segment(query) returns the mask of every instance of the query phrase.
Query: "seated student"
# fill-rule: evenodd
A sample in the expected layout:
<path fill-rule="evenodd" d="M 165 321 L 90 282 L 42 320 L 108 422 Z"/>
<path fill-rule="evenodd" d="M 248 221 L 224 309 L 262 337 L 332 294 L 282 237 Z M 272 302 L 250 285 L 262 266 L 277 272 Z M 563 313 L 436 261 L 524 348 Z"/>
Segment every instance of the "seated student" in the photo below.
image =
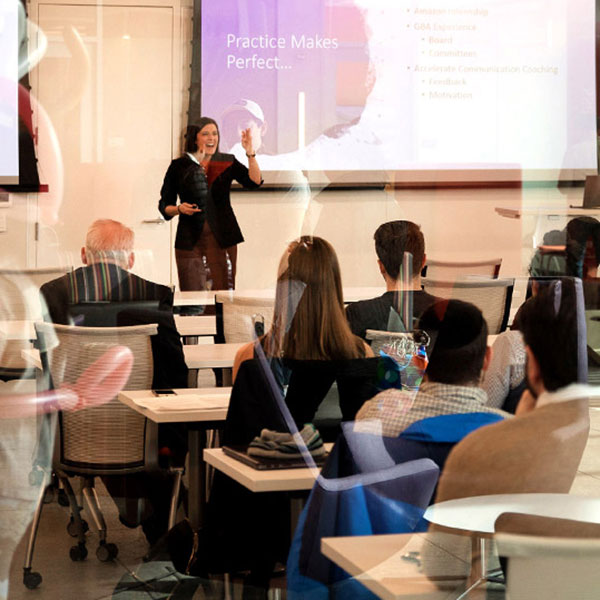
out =
<path fill-rule="evenodd" d="M 532 277 L 555 277 L 564 276 L 577 277 L 583 280 L 583 287 L 586 309 L 598 309 L 600 305 L 600 287 L 597 273 L 600 262 L 600 223 L 595 217 L 581 216 L 570 220 L 564 231 L 563 240 L 546 239 L 556 232 L 550 232 L 544 236 L 544 243 L 551 246 L 541 246 L 532 259 L 529 270 Z"/>
<path fill-rule="evenodd" d="M 492 358 L 483 376 L 481 387 L 486 393 L 488 398 L 487 406 L 494 408 L 501 408 L 513 414 L 523 389 L 525 374 L 525 364 L 526 354 L 521 332 L 517 330 L 507 330 L 497 336 L 492 347 Z M 518 395 L 513 402 L 511 399 L 514 395 Z"/>
<path fill-rule="evenodd" d="M 426 331 L 432 339 L 428 366 L 422 384 L 417 392 L 406 390 L 386 390 L 365 403 L 357 414 L 356 431 L 380 431 L 385 436 L 397 436 L 414 423 L 428 417 L 464 413 L 487 413 L 505 417 L 510 416 L 500 410 L 487 407 L 487 395 L 479 386 L 482 374 L 491 359 L 491 351 L 487 344 L 487 325 L 480 310 L 472 304 L 456 300 L 443 300 L 435 303 L 426 310 L 419 321 L 419 328 Z M 359 423 L 374 418 L 375 424 Z"/>
<path fill-rule="evenodd" d="M 302 236 L 299 240 L 291 243 L 280 264 L 272 329 L 258 341 L 267 359 L 284 358 L 276 364 L 281 376 L 280 384 L 287 384 L 290 373 L 292 378 L 286 399 L 292 415 L 301 428 L 303 423 L 311 421 L 334 380 L 343 369 L 348 360 L 372 357 L 373 353 L 365 342 L 351 332 L 345 317 L 339 264 L 334 249 L 327 241 L 318 237 Z M 339 397 L 344 420 L 353 419 L 362 401 L 360 390 L 355 390 L 358 394 Z M 234 360 L 233 375 L 235 380 L 240 364 L 245 360 L 263 355 L 253 343 L 248 343 L 239 350 Z M 292 381 L 301 370 L 303 382 Z M 299 386 L 303 386 L 304 394 L 296 394 Z"/>
<path fill-rule="evenodd" d="M 587 377 L 587 363 L 585 349 L 585 330 L 581 281 L 576 279 L 562 279 L 544 287 L 521 308 L 521 329 L 525 341 L 527 357 L 526 373 L 528 388 L 523 394 L 514 418 L 482 428 L 470 434 L 454 447 L 447 460 L 439 482 L 435 502 L 493 494 L 550 493 L 569 493 L 589 435 L 589 387 L 583 383 Z M 466 537 L 467 548 L 462 547 L 461 539 L 456 538 L 457 548 L 451 551 L 457 556 L 470 551 L 470 540 Z M 431 526 L 430 531 L 440 531 L 441 526 Z M 424 564 L 435 558 L 424 556 Z"/>
<path fill-rule="evenodd" d="M 118 222 L 107 218 L 95 221 L 89 228 L 86 237 L 85 246 L 80 250 L 83 266 L 43 285 L 41 291 L 46 303 L 52 322 L 62 324 L 72 323 L 69 306 L 78 303 L 104 301 L 119 302 L 141 300 L 160 300 L 160 308 L 172 308 L 172 296 L 170 288 L 141 278 L 130 272 L 135 260 L 133 230 Z"/>
<path fill-rule="evenodd" d="M 522 394 L 526 387 L 525 373 L 526 365 L 526 357 L 525 344 L 521 330 L 521 314 L 525 308 L 544 287 L 555 285 L 558 281 L 574 281 L 569 276 L 548 277 L 531 278 L 529 282 L 532 297 L 522 304 L 514 318 L 511 329 L 498 335 L 492 348 L 493 354 L 490 364 L 484 375 L 481 386 L 488 395 L 488 406 L 502 409 L 514 414 Z M 583 292 L 586 308 L 590 299 L 587 294 L 586 284 L 592 284 L 592 281 L 583 281 Z"/>
<path fill-rule="evenodd" d="M 83 266 L 43 285 L 40 291 L 47 305 L 50 318 L 54 323 L 71 325 L 73 305 L 85 302 L 129 302 L 155 300 L 159 301 L 159 310 L 133 309 L 124 311 L 118 325 L 135 325 L 147 323 L 158 323 L 158 335 L 152 338 L 154 365 L 153 388 L 170 388 L 187 387 L 187 367 L 184 360 L 180 337 L 176 330 L 172 312 L 172 292 L 170 288 L 144 279 L 129 272 L 134 263 L 134 231 L 119 222 L 108 219 L 100 219 L 91 224 L 87 232 L 85 244 L 81 251 Z M 154 543 L 166 529 L 170 496 L 170 483 L 164 481 L 163 473 L 159 472 L 150 479 L 144 475 L 123 477 L 118 476 L 102 477 L 105 485 L 119 506 L 122 520 L 126 525 L 137 526 L 140 520 L 149 542 Z M 187 434 L 182 427 L 162 424 L 159 430 L 159 445 L 162 451 L 168 453 L 176 464 L 183 464 L 187 450 Z M 133 509 L 129 499 L 148 498 L 153 508 L 147 507 L 144 514 L 138 516 L 137 501 Z"/>
<path fill-rule="evenodd" d="M 352 303 L 345 309 L 352 333 L 365 339 L 367 329 L 390 331 L 413 330 L 413 323 L 402 323 L 403 305 L 411 298 L 413 318 L 419 318 L 426 308 L 437 299 L 421 289 L 421 273 L 426 261 L 424 237 L 418 225 L 409 221 L 398 220 L 382 224 L 375 232 L 374 237 L 379 269 L 386 285 L 386 292 L 380 297 Z M 412 275 L 408 289 L 403 286 L 401 270 L 406 252 L 412 257 Z"/>

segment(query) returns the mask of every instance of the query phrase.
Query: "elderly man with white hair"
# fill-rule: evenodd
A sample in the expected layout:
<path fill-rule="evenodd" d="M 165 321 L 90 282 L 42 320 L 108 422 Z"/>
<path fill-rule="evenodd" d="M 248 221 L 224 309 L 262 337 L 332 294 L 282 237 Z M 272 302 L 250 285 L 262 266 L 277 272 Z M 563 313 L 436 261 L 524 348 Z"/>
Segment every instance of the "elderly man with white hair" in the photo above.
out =
<path fill-rule="evenodd" d="M 172 305 L 172 291 L 166 286 L 154 283 L 137 276 L 130 272 L 135 260 L 134 249 L 134 233 L 130 228 L 117 221 L 106 219 L 94 221 L 88 230 L 85 245 L 81 250 L 81 256 L 84 266 L 74 270 L 59 278 L 45 284 L 41 289 L 53 323 L 70 324 L 69 306 L 77 303 L 102 301 L 117 302 L 144 300 L 158 300 L 160 309 L 169 309 Z"/>

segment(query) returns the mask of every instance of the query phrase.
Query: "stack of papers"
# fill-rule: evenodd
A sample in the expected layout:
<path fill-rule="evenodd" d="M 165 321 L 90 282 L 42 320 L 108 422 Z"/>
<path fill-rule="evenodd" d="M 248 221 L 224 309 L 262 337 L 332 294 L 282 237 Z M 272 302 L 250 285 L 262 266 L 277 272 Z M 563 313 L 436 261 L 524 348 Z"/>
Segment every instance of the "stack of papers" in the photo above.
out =
<path fill-rule="evenodd" d="M 190 394 L 181 394 L 162 397 L 137 399 L 135 403 L 144 408 L 150 409 L 154 411 L 179 411 L 202 410 L 227 410 L 229 403 L 229 395 L 217 394 L 206 395 Z"/>

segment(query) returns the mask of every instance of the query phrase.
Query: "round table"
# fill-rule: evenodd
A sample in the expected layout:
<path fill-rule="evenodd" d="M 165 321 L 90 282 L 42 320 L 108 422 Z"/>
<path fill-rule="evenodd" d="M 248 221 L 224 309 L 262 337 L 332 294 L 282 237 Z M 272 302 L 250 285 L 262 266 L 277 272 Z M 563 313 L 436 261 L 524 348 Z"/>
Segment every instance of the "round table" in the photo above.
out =
<path fill-rule="evenodd" d="M 522 494 L 505 494 L 468 497 L 440 502 L 429 507 L 423 517 L 431 523 L 453 529 L 458 529 L 474 533 L 479 543 L 480 569 L 477 579 L 455 600 L 464 600 L 474 588 L 487 581 L 503 581 L 496 577 L 497 572 L 489 573 L 487 569 L 487 540 L 494 531 L 495 521 L 502 514 L 508 512 L 581 521 L 600 524 L 600 498 L 576 496 L 577 495 L 550 493 L 526 493 Z"/>
<path fill-rule="evenodd" d="M 446 527 L 485 534 L 494 533 L 494 524 L 497 518 L 503 513 L 510 512 L 540 516 L 569 519 L 600 524 L 600 498 L 588 497 L 564 494 L 528 493 L 526 494 L 504 494 L 462 498 L 446 501 L 430 506 L 426 511 L 424 516 L 429 522 Z"/>

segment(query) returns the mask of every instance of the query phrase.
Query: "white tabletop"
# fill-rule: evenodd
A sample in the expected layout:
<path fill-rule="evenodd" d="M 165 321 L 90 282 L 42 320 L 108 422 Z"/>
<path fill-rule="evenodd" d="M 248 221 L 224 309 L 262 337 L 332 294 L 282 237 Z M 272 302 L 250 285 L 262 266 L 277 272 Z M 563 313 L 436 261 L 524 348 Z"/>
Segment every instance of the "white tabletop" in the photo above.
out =
<path fill-rule="evenodd" d="M 455 577 L 460 579 L 449 585 L 461 585 L 460 578 L 464 575 L 467 568 L 465 563 L 440 547 L 431 543 L 424 534 L 392 534 L 382 535 L 322 538 L 321 549 L 323 554 L 359 581 L 380 598 L 387 600 L 404 600 L 422 598 L 429 600 L 448 600 L 456 598 L 457 594 L 451 589 L 439 590 L 436 586 L 414 561 L 406 560 L 410 553 L 427 554 L 431 559 L 428 563 L 428 575 L 449 578 Z M 436 566 L 429 566 L 429 562 Z"/>
<path fill-rule="evenodd" d="M 0 337 L 9 340 L 15 340 L 28 341 L 37 339 L 34 325 L 35 321 L 29 320 L 17 320 L 15 321 L 0 321 Z"/>
<path fill-rule="evenodd" d="M 181 336 L 214 336 L 216 333 L 216 317 L 213 315 L 196 315 L 190 316 L 174 315 L 175 324 L 178 332 Z"/>
<path fill-rule="evenodd" d="M 446 501 L 430 506 L 425 513 L 424 518 L 432 523 L 450 528 L 483 533 L 493 533 L 495 520 L 503 513 L 508 512 L 577 520 L 600 524 L 600 498 L 578 496 L 567 494 L 501 494 L 464 498 Z"/>
<path fill-rule="evenodd" d="M 345 303 L 368 299 L 380 296 L 386 291 L 384 286 L 380 287 L 346 287 L 343 289 L 344 301 Z M 275 295 L 275 288 L 268 288 L 266 289 L 226 290 L 215 292 L 218 294 L 227 294 L 230 298 L 241 297 L 264 299 L 274 299 Z M 191 294 L 193 292 L 187 292 Z"/>
<path fill-rule="evenodd" d="M 568 207 L 564 206 L 550 207 L 551 206 L 542 207 L 522 207 L 516 208 L 500 207 L 496 207 L 495 210 L 499 215 L 508 218 L 519 219 L 523 216 L 596 216 L 600 215 L 600 208 L 595 208 L 589 209 Z"/>
<path fill-rule="evenodd" d="M 232 368 L 236 353 L 245 343 L 231 343 L 229 344 L 211 344 L 183 345 L 184 358 L 188 369 L 225 368 Z M 21 351 L 21 356 L 33 366 L 41 369 L 41 363 L 38 349 L 25 349 Z"/>
<path fill-rule="evenodd" d="M 258 470 L 251 467 L 234 458 L 225 455 L 221 448 L 204 450 L 204 461 L 227 475 L 253 492 L 311 490 L 320 469 L 301 468 L 274 470 Z M 332 444 L 325 445 L 329 450 Z"/>
<path fill-rule="evenodd" d="M 175 324 L 178 332 L 181 336 L 212 336 L 216 334 L 216 317 L 213 315 L 196 315 L 190 316 L 174 315 Z M 0 321 L 0 339 L 29 341 L 28 340 L 36 340 L 35 321 L 29 320 L 18 320 L 14 321 Z"/>
<path fill-rule="evenodd" d="M 222 387 L 220 388 L 194 388 L 176 389 L 174 395 L 157 397 L 151 390 L 145 390 L 123 391 L 119 393 L 118 400 L 153 421 L 159 423 L 217 421 L 225 420 L 231 393 L 231 387 Z"/>
<path fill-rule="evenodd" d="M 184 306 L 215 305 L 215 291 L 199 290 L 197 291 L 176 291 L 174 295 L 174 300 L 173 302 L 174 306 Z"/>
<path fill-rule="evenodd" d="M 232 368 L 236 353 L 245 343 L 230 343 L 228 344 L 210 344 L 184 345 L 183 350 L 186 363 L 189 369 L 222 368 Z"/>

